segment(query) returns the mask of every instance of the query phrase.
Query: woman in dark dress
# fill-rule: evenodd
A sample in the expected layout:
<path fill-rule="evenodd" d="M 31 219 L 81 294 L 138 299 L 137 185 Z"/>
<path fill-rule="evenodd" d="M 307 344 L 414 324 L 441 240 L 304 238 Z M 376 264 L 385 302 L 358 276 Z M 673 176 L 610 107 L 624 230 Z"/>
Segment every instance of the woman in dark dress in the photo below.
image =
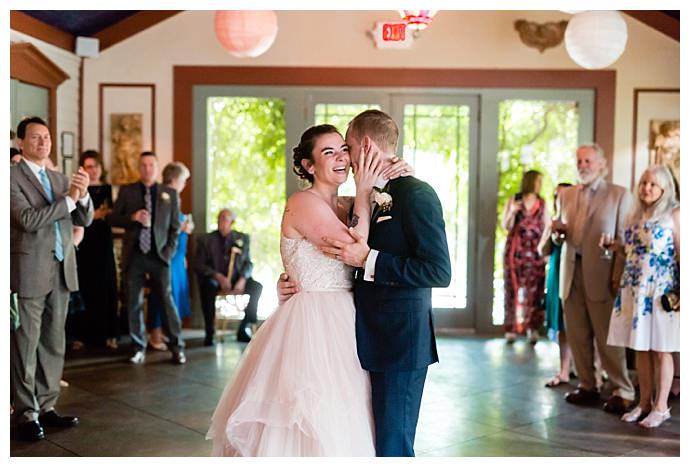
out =
<path fill-rule="evenodd" d="M 78 275 L 81 295 L 84 303 L 85 311 L 78 319 L 77 332 L 80 341 L 90 345 L 105 345 L 112 349 L 117 349 L 118 327 L 117 308 L 118 304 L 115 263 L 112 232 L 105 219 L 112 206 L 112 186 L 103 182 L 105 178 L 99 153 L 93 150 L 88 150 L 80 155 L 80 165 L 88 172 L 90 179 L 88 190 L 94 206 L 94 219 L 91 225 L 85 229 L 84 238 L 78 248 L 77 257 Z"/>
<path fill-rule="evenodd" d="M 504 284 L 505 294 L 504 305 L 505 309 L 504 328 L 508 344 L 514 342 L 517 336 L 526 330 L 531 344 L 537 343 L 540 329 L 544 321 L 544 309 L 543 304 L 545 273 L 544 261 L 538 250 L 538 245 L 549 219 L 548 207 L 539 194 L 542 181 L 542 174 L 534 169 L 524 173 L 520 192 L 506 202 L 502 225 L 508 232 L 504 253 Z"/>

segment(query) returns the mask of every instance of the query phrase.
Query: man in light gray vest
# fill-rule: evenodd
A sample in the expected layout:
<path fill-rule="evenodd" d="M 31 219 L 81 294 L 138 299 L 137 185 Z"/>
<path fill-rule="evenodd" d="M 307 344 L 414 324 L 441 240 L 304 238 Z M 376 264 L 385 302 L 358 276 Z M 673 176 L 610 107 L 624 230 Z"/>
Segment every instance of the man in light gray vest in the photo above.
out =
<path fill-rule="evenodd" d="M 11 335 L 10 363 L 11 367 L 11 394 L 14 407 L 11 423 L 18 438 L 29 441 L 37 441 L 45 438 L 43 427 L 69 427 L 78 424 L 77 417 L 58 415 L 55 409 L 63 367 L 65 346 L 65 323 L 70 292 L 78 289 L 78 282 L 74 247 L 72 237 L 73 225 L 88 226 L 93 218 L 93 205 L 88 194 L 89 176 L 82 168 L 70 178 L 60 173 L 46 168 L 51 149 L 51 137 L 46 123 L 37 116 L 22 120 L 17 129 L 17 140 L 23 155 L 22 160 L 10 168 L 10 231 L 11 291 L 17 293 L 19 306 L 19 326 Z"/>

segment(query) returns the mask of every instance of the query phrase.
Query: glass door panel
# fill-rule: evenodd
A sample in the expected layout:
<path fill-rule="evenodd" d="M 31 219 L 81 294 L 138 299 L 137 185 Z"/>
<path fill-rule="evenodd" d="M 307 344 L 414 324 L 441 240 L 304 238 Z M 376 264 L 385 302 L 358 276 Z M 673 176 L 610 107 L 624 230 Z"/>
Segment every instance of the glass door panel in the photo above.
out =
<path fill-rule="evenodd" d="M 219 96 L 207 98 L 207 118 L 206 127 L 207 153 L 206 216 L 205 223 L 207 232 L 217 229 L 217 215 L 220 210 L 227 207 L 233 210 L 238 216 L 233 228 L 251 234 L 251 254 L 254 265 L 253 277 L 267 287 L 275 283 L 275 279 L 283 270 L 279 253 L 280 221 L 285 203 L 286 140 L 285 123 L 285 102 L 282 98 L 238 97 Z M 260 300 L 258 314 L 262 318 L 268 316 L 277 305 L 276 293 L 263 293 Z"/>
<path fill-rule="evenodd" d="M 540 171 L 543 175 L 542 189 L 540 195 L 545 199 L 550 212 L 553 213 L 553 195 L 556 185 L 561 182 L 575 183 L 577 174 L 574 162 L 574 154 L 577 147 L 580 121 L 579 103 L 574 100 L 535 100 L 507 99 L 499 101 L 498 144 L 497 165 L 499 182 L 498 187 L 497 218 L 495 237 L 493 289 L 494 293 L 492 319 L 494 325 L 502 325 L 504 321 L 504 298 L 505 290 L 503 257 L 507 233 L 501 226 L 502 215 L 507 200 L 519 192 L 523 173 L 532 169 Z M 516 309 L 520 322 L 521 310 L 519 303 Z"/>
<path fill-rule="evenodd" d="M 414 166 L 417 178 L 426 181 L 434 188 L 442 203 L 451 260 L 452 278 L 450 286 L 444 289 L 433 289 L 433 307 L 438 308 L 467 308 L 468 243 L 469 217 L 469 169 L 470 109 L 469 105 L 435 105 L 405 104 L 404 109 L 403 138 L 403 157 Z"/>

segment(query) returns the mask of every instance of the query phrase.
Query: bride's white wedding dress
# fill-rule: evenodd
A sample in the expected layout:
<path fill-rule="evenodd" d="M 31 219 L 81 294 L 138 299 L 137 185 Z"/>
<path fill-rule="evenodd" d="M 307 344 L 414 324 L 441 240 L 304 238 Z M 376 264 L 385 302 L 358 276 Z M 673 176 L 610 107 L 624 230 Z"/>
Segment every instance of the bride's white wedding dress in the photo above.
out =
<path fill-rule="evenodd" d="M 300 284 L 300 291 L 281 306 L 266 320 L 247 347 L 230 382 L 225 389 L 214 413 L 207 438 L 213 440 L 212 456 L 375 456 L 369 375 L 361 367 L 357 354 L 355 336 L 355 311 L 351 288 L 351 268 L 326 256 L 306 239 L 290 239 L 281 236 L 281 254 L 286 272 Z"/>

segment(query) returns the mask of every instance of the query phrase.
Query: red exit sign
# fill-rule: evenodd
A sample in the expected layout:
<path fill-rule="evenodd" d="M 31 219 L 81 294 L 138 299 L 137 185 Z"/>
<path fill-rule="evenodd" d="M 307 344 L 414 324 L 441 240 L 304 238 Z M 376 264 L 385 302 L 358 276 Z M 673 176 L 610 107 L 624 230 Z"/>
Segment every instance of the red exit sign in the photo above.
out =
<path fill-rule="evenodd" d="M 406 49 L 411 47 L 413 38 L 411 34 L 408 34 L 406 29 L 407 27 L 405 22 L 377 22 L 374 29 L 370 33 L 376 44 L 376 47 L 380 49 Z"/>
<path fill-rule="evenodd" d="M 388 42 L 404 42 L 406 37 L 406 23 L 383 23 L 382 28 L 382 37 L 383 41 Z"/>

